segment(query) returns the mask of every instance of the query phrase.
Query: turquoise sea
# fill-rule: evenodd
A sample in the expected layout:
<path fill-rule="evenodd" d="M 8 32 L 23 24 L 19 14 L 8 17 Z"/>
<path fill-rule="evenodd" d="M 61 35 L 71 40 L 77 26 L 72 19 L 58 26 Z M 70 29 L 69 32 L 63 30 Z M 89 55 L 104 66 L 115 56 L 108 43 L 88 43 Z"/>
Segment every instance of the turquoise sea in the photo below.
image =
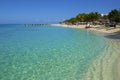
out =
<path fill-rule="evenodd" d="M 94 74 L 94 72 L 89 73 L 90 71 L 90 67 L 95 68 L 90 65 L 94 64 L 95 60 L 100 57 L 101 54 L 106 51 L 106 48 L 109 42 L 106 38 L 102 36 L 98 33 L 92 32 L 88 30 L 80 29 L 69 28 L 53 26 L 36 26 L 26 27 L 23 25 L 14 25 L 10 24 L 2 25 L 1 23 L 0 28 L 0 80 L 83 80 L 105 80 L 103 79 L 94 79 L 91 75 L 90 77 L 92 79 L 88 79 L 90 75 Z M 97 75 L 100 72 L 98 71 Z"/>

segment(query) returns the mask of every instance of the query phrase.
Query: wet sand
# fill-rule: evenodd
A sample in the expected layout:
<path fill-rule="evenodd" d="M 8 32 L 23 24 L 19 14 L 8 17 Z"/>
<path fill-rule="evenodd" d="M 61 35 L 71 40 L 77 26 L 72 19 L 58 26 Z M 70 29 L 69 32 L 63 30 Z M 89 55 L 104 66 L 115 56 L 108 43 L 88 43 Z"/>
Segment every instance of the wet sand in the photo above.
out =
<path fill-rule="evenodd" d="M 119 48 L 120 46 L 120 41 L 112 40 L 108 40 L 108 44 L 110 44 L 106 46 L 105 50 L 101 55 L 97 57 L 95 61 L 90 65 L 89 66 L 89 67 L 85 74 L 83 75 L 85 75 L 83 79 L 84 80 L 120 80 L 120 58 L 119 60 L 120 56 Z"/>

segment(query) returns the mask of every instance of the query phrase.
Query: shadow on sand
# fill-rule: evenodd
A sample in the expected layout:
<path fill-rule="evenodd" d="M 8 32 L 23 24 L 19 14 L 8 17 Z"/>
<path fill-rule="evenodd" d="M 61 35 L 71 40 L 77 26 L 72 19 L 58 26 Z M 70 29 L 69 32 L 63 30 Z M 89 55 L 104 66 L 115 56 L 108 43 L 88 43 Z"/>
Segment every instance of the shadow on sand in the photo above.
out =
<path fill-rule="evenodd" d="M 120 39 L 120 31 L 117 32 L 113 33 L 112 33 L 105 36 L 106 38 L 115 39 Z"/>

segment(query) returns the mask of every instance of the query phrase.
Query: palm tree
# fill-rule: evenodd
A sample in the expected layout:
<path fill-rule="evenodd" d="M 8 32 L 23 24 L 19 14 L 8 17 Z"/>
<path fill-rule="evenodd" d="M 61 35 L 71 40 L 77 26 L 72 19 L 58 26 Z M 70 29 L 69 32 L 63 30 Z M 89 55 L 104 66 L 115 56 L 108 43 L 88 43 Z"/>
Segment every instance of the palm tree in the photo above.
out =
<path fill-rule="evenodd" d="M 110 13 L 109 11 L 108 17 L 111 22 L 120 22 L 120 14 L 118 10 L 114 9 L 113 11 L 112 9 Z"/>

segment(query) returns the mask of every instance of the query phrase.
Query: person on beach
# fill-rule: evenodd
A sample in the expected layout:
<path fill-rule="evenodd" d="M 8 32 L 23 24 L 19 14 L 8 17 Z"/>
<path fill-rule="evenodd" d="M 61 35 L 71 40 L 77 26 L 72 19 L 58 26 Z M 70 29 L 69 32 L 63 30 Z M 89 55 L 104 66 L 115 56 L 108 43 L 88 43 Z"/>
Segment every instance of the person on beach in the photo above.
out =
<path fill-rule="evenodd" d="M 87 23 L 85 28 L 90 28 L 90 23 Z"/>

